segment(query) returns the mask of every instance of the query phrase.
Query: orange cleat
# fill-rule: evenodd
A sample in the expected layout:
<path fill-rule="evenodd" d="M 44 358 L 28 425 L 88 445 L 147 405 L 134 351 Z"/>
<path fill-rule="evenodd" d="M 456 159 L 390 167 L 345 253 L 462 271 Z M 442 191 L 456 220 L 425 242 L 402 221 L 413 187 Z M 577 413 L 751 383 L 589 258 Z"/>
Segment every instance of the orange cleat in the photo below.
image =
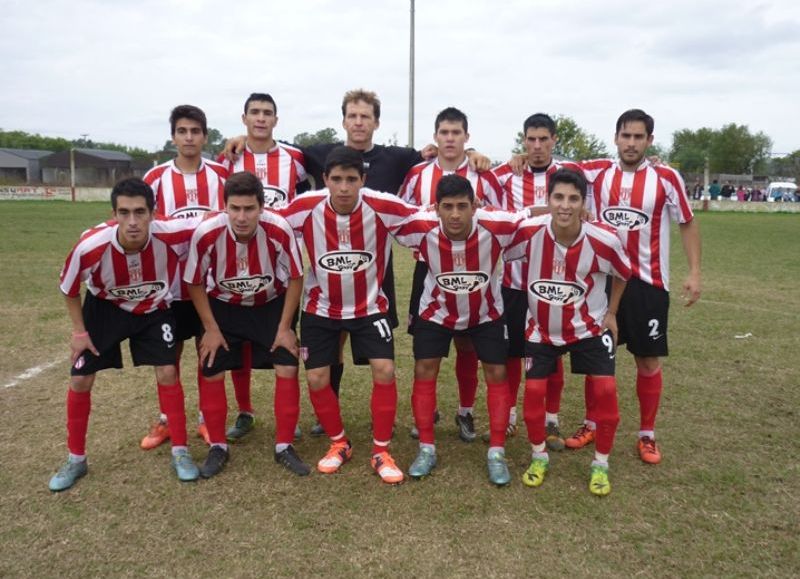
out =
<path fill-rule="evenodd" d="M 206 444 L 210 446 L 211 442 L 208 430 L 206 424 L 203 422 L 198 423 L 197 432 L 198 436 L 203 439 Z"/>
<path fill-rule="evenodd" d="M 579 449 L 591 443 L 595 440 L 595 431 L 585 424 L 583 424 L 572 436 L 565 439 L 564 443 L 567 448 L 574 449 Z"/>
<path fill-rule="evenodd" d="M 325 456 L 317 463 L 317 469 L 324 474 L 331 474 L 336 473 L 343 464 L 351 458 L 352 454 L 352 447 L 348 439 L 343 439 L 338 441 L 333 442 Z"/>
<path fill-rule="evenodd" d="M 150 450 L 155 448 L 167 441 L 170 437 L 169 429 L 167 424 L 159 421 L 152 425 L 147 435 L 141 440 L 140 447 L 144 450 Z"/>
<path fill-rule="evenodd" d="M 399 484 L 403 482 L 404 478 L 403 472 L 398 468 L 390 454 L 386 450 L 372 457 L 371 462 L 372 467 L 385 483 L 390 484 Z"/>
<path fill-rule="evenodd" d="M 661 453 L 657 445 L 655 440 L 646 436 L 638 439 L 637 447 L 641 460 L 646 463 L 651 464 L 657 464 L 661 462 Z"/>

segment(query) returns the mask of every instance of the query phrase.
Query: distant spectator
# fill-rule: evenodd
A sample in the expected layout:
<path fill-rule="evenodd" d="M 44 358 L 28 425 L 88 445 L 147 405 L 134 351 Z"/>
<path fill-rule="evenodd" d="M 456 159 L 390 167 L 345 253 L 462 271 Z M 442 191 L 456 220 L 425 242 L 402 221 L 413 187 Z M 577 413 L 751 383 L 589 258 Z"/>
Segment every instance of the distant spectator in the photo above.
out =
<path fill-rule="evenodd" d="M 736 197 L 737 201 L 741 202 L 745 202 L 746 193 L 743 186 L 739 185 L 738 189 L 736 191 Z"/>
<path fill-rule="evenodd" d="M 704 188 L 700 181 L 699 177 L 695 182 L 694 187 L 693 185 L 692 199 L 697 200 L 701 199 L 703 192 Z"/>
<path fill-rule="evenodd" d="M 762 194 L 761 190 L 757 187 L 754 187 L 751 193 L 750 200 L 750 201 L 757 202 L 762 201 Z"/>
<path fill-rule="evenodd" d="M 731 199 L 735 191 L 733 187 L 730 182 L 731 181 L 726 181 L 726 185 L 722 186 L 720 194 L 722 198 Z"/>
<path fill-rule="evenodd" d="M 709 193 L 711 200 L 716 200 L 720 197 L 721 189 L 717 179 L 715 179 L 709 187 Z"/>

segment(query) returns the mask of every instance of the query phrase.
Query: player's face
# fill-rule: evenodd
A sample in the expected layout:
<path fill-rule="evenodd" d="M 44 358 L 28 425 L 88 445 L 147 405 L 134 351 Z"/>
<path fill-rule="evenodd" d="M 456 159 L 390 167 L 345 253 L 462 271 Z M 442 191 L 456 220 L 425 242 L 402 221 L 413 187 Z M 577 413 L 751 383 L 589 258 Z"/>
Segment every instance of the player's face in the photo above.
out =
<path fill-rule="evenodd" d="M 331 194 L 331 205 L 336 212 L 343 215 L 348 214 L 352 212 L 359 198 L 359 191 L 364 185 L 365 178 L 354 168 L 347 168 L 339 166 L 331 169 L 329 174 L 323 175 L 324 181 Z"/>
<path fill-rule="evenodd" d="M 273 137 L 273 130 L 278 121 L 273 103 L 266 101 L 251 101 L 248 105 L 247 112 L 242 115 L 242 121 L 247 129 L 247 137 L 253 140 L 271 140 Z"/>
<path fill-rule="evenodd" d="M 143 196 L 118 196 L 116 202 L 116 209 L 114 209 L 113 214 L 119 225 L 118 230 L 118 241 L 123 248 L 128 251 L 136 251 L 144 247 L 149 237 L 149 225 L 153 218 L 153 212 L 149 209 Z"/>
<path fill-rule="evenodd" d="M 465 154 L 465 146 L 469 138 L 469 134 L 465 131 L 462 123 L 457 121 L 441 121 L 434 135 L 434 139 L 439 151 L 438 154 L 440 159 L 453 162 L 458 162 L 463 161 Z"/>
<path fill-rule="evenodd" d="M 233 195 L 228 198 L 225 211 L 228 214 L 230 223 L 237 240 L 242 242 L 249 241 L 255 233 L 263 207 L 258 201 L 256 195 Z"/>
<path fill-rule="evenodd" d="M 578 188 L 571 184 L 558 182 L 554 185 L 553 190 L 548 197 L 549 208 L 552 216 L 554 227 L 573 230 L 580 227 L 581 218 L 584 207 L 584 201 Z"/>
<path fill-rule="evenodd" d="M 345 107 L 345 113 L 343 121 L 343 127 L 347 134 L 347 146 L 360 150 L 368 150 L 372 145 L 372 141 L 374 132 L 379 126 L 379 122 L 375 117 L 373 106 L 361 100 L 347 103 Z"/>
<path fill-rule="evenodd" d="M 476 210 L 476 206 L 474 201 L 470 201 L 468 194 L 457 196 L 450 196 L 443 198 L 441 202 L 436 203 L 436 210 L 443 230 L 446 236 L 452 240 L 465 240 L 469 235 L 472 228 L 472 220 Z"/>
<path fill-rule="evenodd" d="M 556 143 L 557 139 L 556 135 L 551 135 L 548 129 L 544 127 L 529 127 L 526 132 L 525 139 L 525 146 L 527 154 L 527 161 L 530 166 L 537 167 L 544 167 L 550 164 L 552 157 L 552 151 Z"/>
<path fill-rule="evenodd" d="M 201 156 L 203 147 L 207 141 L 207 136 L 203 134 L 202 126 L 199 122 L 191 119 L 184 118 L 177 120 L 173 137 L 173 142 L 177 149 L 179 156 L 186 158 L 197 158 Z"/>
<path fill-rule="evenodd" d="M 647 135 L 646 124 L 642 121 L 632 121 L 624 124 L 616 135 L 614 141 L 617 148 L 619 157 L 623 166 L 633 168 L 639 164 L 644 157 L 647 149 L 653 142 L 653 135 Z"/>

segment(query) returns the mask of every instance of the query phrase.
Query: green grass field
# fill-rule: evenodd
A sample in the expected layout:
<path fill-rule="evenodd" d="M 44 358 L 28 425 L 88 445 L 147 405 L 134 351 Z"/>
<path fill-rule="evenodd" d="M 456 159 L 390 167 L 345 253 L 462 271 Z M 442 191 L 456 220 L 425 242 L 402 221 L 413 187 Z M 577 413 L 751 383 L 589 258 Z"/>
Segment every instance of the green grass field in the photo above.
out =
<path fill-rule="evenodd" d="M 344 421 L 355 443 L 354 459 L 338 475 L 295 478 L 273 462 L 272 375 L 255 373 L 254 400 L 259 417 L 258 429 L 232 449 L 228 469 L 216 479 L 181 485 L 170 470 L 168 447 L 144 453 L 137 444 L 158 409 L 152 371 L 132 368 L 101 373 L 95 386 L 88 444 L 90 473 L 70 491 L 56 495 L 47 490 L 47 480 L 66 457 L 64 417 L 69 326 L 56 282 L 64 257 L 81 231 L 109 216 L 107 204 L 6 202 L 0 204 L 0 320 L 0 436 L 4 442 L 0 463 L 0 577 L 111 576 L 230 577 L 301 576 L 349 577 L 518 576 L 797 576 L 800 571 L 800 508 L 795 493 L 800 485 L 800 453 L 797 446 L 800 399 L 799 339 L 800 301 L 799 215 L 701 213 L 699 217 L 704 241 L 704 295 L 696 307 L 682 308 L 677 293 L 686 268 L 678 234 L 674 232 L 671 355 L 665 366 L 665 392 L 657 428 L 665 459 L 656 467 L 641 464 L 634 450 L 638 413 L 631 356 L 621 354 L 618 373 L 622 419 L 611 459 L 613 494 L 601 500 L 590 495 L 586 485 L 592 450 L 551 454 L 552 468 L 543 488 L 529 490 L 518 481 L 530 457 L 524 430 L 506 447 L 515 482 L 501 490 L 488 485 L 485 469 L 486 445 L 460 443 L 452 420 L 457 401 L 451 362 L 443 364 L 439 393 L 443 419 L 438 428 L 439 467 L 431 478 L 394 487 L 382 485 L 369 469 L 369 374 L 347 366 L 342 392 Z M 400 401 L 393 453 L 404 470 L 413 459 L 417 446 L 408 436 L 413 359 L 407 335 L 396 334 Z M 582 379 L 569 375 L 562 403 L 562 429 L 572 431 L 583 413 Z M 411 280 L 411 257 L 401 249 L 396 255 L 398 291 L 404 309 Z M 305 436 L 296 448 L 312 464 L 326 451 L 326 441 Z M 191 379 L 185 379 L 190 426 L 196 418 L 197 395 Z M 304 391 L 301 424 L 306 434 L 314 418 Z M 481 432 L 487 425 L 484 395 L 480 394 L 476 419 Z M 206 454 L 200 440 L 191 436 L 192 453 L 200 461 Z M 16 378 L 28 368 L 53 364 L 29 379 Z"/>

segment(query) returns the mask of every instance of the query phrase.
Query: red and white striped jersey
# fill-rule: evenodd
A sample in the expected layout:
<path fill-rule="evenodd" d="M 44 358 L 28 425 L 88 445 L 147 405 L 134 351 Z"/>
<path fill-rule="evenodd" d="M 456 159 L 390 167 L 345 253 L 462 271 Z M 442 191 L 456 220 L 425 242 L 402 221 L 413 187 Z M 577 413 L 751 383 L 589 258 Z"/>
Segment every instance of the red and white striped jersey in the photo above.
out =
<path fill-rule="evenodd" d="M 111 301 L 123 310 L 136 314 L 145 314 L 169 306 L 179 285 L 178 263 L 186 255 L 193 231 L 199 220 L 193 219 L 166 219 L 151 221 L 148 243 L 137 253 L 126 253 L 117 240 L 118 226 L 116 222 L 107 222 L 85 232 L 68 256 L 60 275 L 60 290 L 67 296 L 78 298 L 82 281 L 95 297 Z"/>
<path fill-rule="evenodd" d="M 446 175 L 455 174 L 468 178 L 473 187 L 476 199 L 480 205 L 500 206 L 501 188 L 493 173 L 489 171 L 479 173 L 471 169 L 467 159 L 454 171 L 446 171 L 441 168 L 437 159 L 416 164 L 407 174 L 398 194 L 399 197 L 408 203 L 421 207 L 428 207 L 436 202 L 436 188 L 441 178 Z"/>
<path fill-rule="evenodd" d="M 654 166 L 644 159 L 635 172 L 626 172 L 616 163 L 607 169 L 600 171 L 593 185 L 594 212 L 597 219 L 616 228 L 631 261 L 632 275 L 658 288 L 669 290 L 670 219 L 684 224 L 692 220 L 693 216 L 683 180 L 679 173 L 672 168 L 660 165 Z"/>
<path fill-rule="evenodd" d="M 473 217 L 472 230 L 467 239 L 458 241 L 449 239 L 441 228 L 440 220 L 434 211 L 421 211 L 408 220 L 395 235 L 398 242 L 419 251 L 428 268 L 418 314 L 420 318 L 454 330 L 461 330 L 499 319 L 503 313 L 503 303 L 496 265 L 502 252 L 513 240 L 519 223 L 523 221 L 522 214 L 478 209 Z"/>
<path fill-rule="evenodd" d="M 238 172 L 248 171 L 260 179 L 264 188 L 266 207 L 275 209 L 284 207 L 295 198 L 297 184 L 305 180 L 307 176 L 304 157 L 302 151 L 288 144 L 276 142 L 275 146 L 266 153 L 253 153 L 247 145 L 244 152 L 233 164 L 221 155 L 219 160 L 231 174 Z"/>
<path fill-rule="evenodd" d="M 603 224 L 582 222 L 582 231 L 570 247 L 565 247 L 556 242 L 552 229 L 552 216 L 545 215 L 523 221 L 511 245 L 504 254 L 506 260 L 527 259 L 527 278 L 526 283 L 528 306 L 526 337 L 528 341 L 559 346 L 569 344 L 601 334 L 603 320 L 608 308 L 607 297 L 605 292 L 606 276 L 610 274 L 626 280 L 630 277 L 630 262 L 617 235 L 613 229 Z"/>
<path fill-rule="evenodd" d="M 296 198 L 281 212 L 305 246 L 309 260 L 309 271 L 304 284 L 304 312 L 333 319 L 354 319 L 387 312 L 388 301 L 381 288 L 384 278 L 391 248 L 390 235 L 394 234 L 406 218 L 418 211 L 417 207 L 405 203 L 394 195 L 362 188 L 356 206 L 350 214 L 342 215 L 335 212 L 330 203 L 330 194 L 327 189 L 306 193 Z"/>
<path fill-rule="evenodd" d="M 197 173 L 184 173 L 176 165 L 174 159 L 149 170 L 142 179 L 151 186 L 155 195 L 157 213 L 171 217 L 196 217 L 207 211 L 218 211 L 225 209 L 224 196 L 224 182 L 228 175 L 227 169 L 220 164 L 203 159 Z"/>
<path fill-rule="evenodd" d="M 303 268 L 300 253 L 292 230 L 286 220 L 272 210 L 264 210 L 261 215 L 254 235 L 248 242 L 238 242 L 231 228 L 228 213 L 221 213 L 209 218 L 198 226 L 192 239 L 184 276 L 185 283 L 196 285 L 206 284 L 209 296 L 228 303 L 244 306 L 262 305 L 284 293 L 290 279 L 302 278 Z"/>

